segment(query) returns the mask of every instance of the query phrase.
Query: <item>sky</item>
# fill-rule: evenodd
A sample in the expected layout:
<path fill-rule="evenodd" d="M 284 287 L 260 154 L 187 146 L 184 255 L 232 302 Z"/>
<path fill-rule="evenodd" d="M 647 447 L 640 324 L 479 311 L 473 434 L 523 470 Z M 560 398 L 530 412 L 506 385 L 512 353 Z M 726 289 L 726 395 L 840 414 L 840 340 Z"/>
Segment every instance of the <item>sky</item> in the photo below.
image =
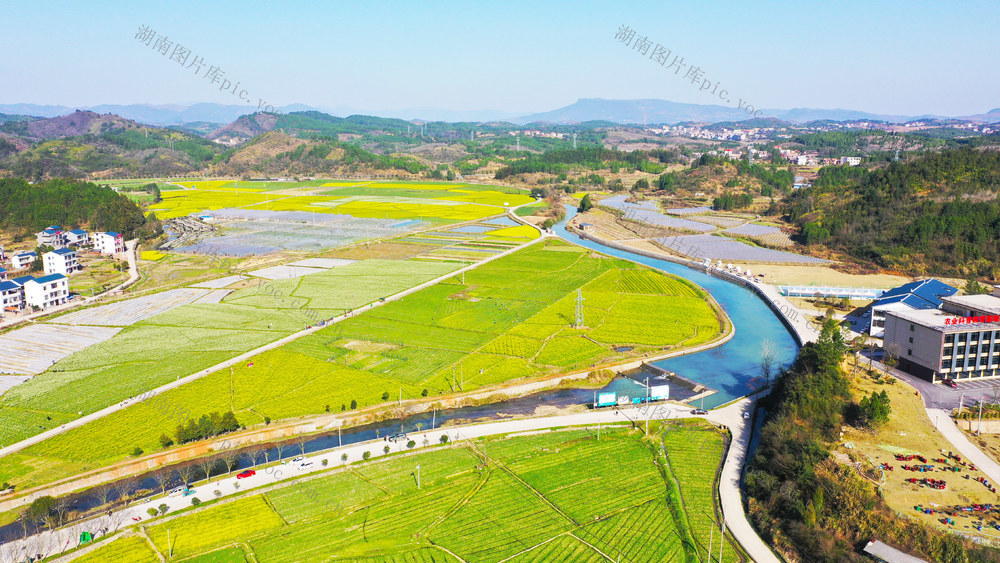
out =
<path fill-rule="evenodd" d="M 718 100 L 698 87 L 707 79 L 758 108 L 843 108 L 886 114 L 970 115 L 1000 107 L 1000 73 L 996 72 L 995 24 L 1000 21 L 1000 1 L 929 2 L 925 1 L 729 2 L 540 1 L 469 2 L 425 1 L 299 2 L 61 2 L 0 0 L 0 102 L 81 106 L 136 103 L 185 105 L 201 102 L 280 107 L 296 102 L 322 108 L 373 111 L 426 107 L 453 110 L 498 110 L 515 114 L 549 111 L 584 98 L 626 99 L 649 98 L 710 105 Z M 614 37 L 623 25 L 685 60 L 686 68 L 678 75 L 668 70 Z M 199 56 L 204 65 L 200 73 L 169 58 L 178 43 L 190 51 L 187 63 Z M 156 33 L 149 46 L 135 37 L 144 26 Z M 166 56 L 153 49 L 157 36 L 170 42 Z M 703 73 L 696 85 L 683 76 L 695 66 Z M 206 75 L 213 65 L 224 73 L 214 85 Z"/>

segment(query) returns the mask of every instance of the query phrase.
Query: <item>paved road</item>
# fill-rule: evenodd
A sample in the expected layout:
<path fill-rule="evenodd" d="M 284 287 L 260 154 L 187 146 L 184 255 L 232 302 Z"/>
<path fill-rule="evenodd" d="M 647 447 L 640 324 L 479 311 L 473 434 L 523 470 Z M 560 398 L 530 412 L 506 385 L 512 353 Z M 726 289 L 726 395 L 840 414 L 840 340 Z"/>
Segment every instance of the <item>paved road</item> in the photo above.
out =
<path fill-rule="evenodd" d="M 958 408 L 960 401 L 967 407 L 975 406 L 978 400 L 984 399 L 988 402 L 994 402 L 994 397 L 1000 395 L 1000 380 L 960 381 L 955 388 L 940 384 L 933 384 L 926 380 L 892 367 L 889 372 L 895 377 L 909 384 L 919 391 L 927 407 L 936 409 L 947 410 Z M 872 363 L 873 369 L 885 372 L 885 366 L 879 360 L 881 354 L 876 352 L 875 359 Z M 862 352 L 861 367 L 867 366 L 869 358 L 867 352 Z"/>
<path fill-rule="evenodd" d="M 710 418 L 729 427 L 732 434 L 732 442 L 720 478 L 719 491 L 725 524 L 754 562 L 761 563 L 780 563 L 779 559 L 770 548 L 760 537 L 750 523 L 744 510 L 741 486 L 741 479 L 747 456 L 747 450 L 752 432 L 751 420 L 743 420 L 743 413 L 753 413 L 753 399 L 744 399 L 725 408 L 712 411 Z"/>
<path fill-rule="evenodd" d="M 370 452 L 373 458 L 384 456 L 383 447 L 388 443 L 391 454 L 407 450 L 405 441 L 390 443 L 383 440 L 373 440 L 306 455 L 307 466 L 287 461 L 258 470 L 255 475 L 244 479 L 229 476 L 213 479 L 211 484 L 195 483 L 193 495 L 154 498 L 138 502 L 120 510 L 69 526 L 54 532 L 45 532 L 0 546 L 0 562 L 36 554 L 51 556 L 79 546 L 80 532 L 89 531 L 99 537 L 106 534 L 114 534 L 139 522 L 150 522 L 148 510 L 166 503 L 169 513 L 191 506 L 191 497 L 199 497 L 202 501 L 215 498 L 218 490 L 222 498 L 251 490 L 267 487 L 343 464 L 342 455 L 346 454 L 350 463 L 361 460 L 364 452 Z M 646 420 L 693 417 L 689 407 L 664 404 L 650 407 L 593 411 L 578 414 L 502 421 L 451 427 L 410 434 L 417 448 L 438 444 L 441 436 L 446 434 L 453 443 L 492 435 L 541 430 L 549 428 L 631 422 L 641 427 Z M 757 562 L 778 561 L 746 521 L 739 490 L 739 474 L 744 463 L 749 427 L 741 414 L 750 408 L 750 401 L 745 399 L 711 412 L 705 418 L 713 423 L 728 426 L 733 432 L 734 440 L 724 464 L 720 490 L 726 523 L 732 533 Z M 291 485 L 309 490 L 309 481 L 303 480 Z M 327 468 L 322 465 L 323 460 L 327 461 Z"/>
<path fill-rule="evenodd" d="M 206 376 L 212 373 L 249 360 L 264 352 L 278 348 L 305 336 L 374 308 L 382 306 L 467 271 L 474 269 L 544 240 L 544 236 L 492 256 L 470 265 L 453 271 L 423 283 L 387 297 L 382 301 L 377 301 L 331 319 L 322 326 L 313 326 L 223 362 L 142 394 L 138 400 L 143 401 Z M 138 401 L 133 398 L 84 416 L 60 426 L 0 449 L 0 458 L 45 440 L 117 412 Z"/>

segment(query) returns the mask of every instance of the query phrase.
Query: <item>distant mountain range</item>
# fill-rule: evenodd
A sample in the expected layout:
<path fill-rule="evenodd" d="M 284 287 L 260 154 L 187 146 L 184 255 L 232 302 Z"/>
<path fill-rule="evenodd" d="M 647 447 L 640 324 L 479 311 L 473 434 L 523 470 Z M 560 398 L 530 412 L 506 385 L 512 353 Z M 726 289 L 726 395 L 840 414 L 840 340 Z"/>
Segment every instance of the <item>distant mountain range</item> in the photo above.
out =
<path fill-rule="evenodd" d="M 345 107 L 319 108 L 297 103 L 276 108 L 283 113 L 302 111 L 320 111 L 333 116 L 368 115 L 417 121 L 474 122 L 506 121 L 517 124 L 543 122 L 565 124 L 592 121 L 605 121 L 622 124 L 674 124 L 684 122 L 706 122 L 711 123 L 748 120 L 753 117 L 741 109 L 723 105 L 693 104 L 654 99 L 624 100 L 610 100 L 595 98 L 583 98 L 570 105 L 550 111 L 525 115 L 495 110 L 452 110 L 424 107 L 399 110 L 367 111 Z M 110 113 L 147 124 L 164 126 L 192 124 L 227 124 L 257 110 L 251 106 L 200 103 L 188 106 L 136 104 L 75 107 L 27 104 L 0 104 L 0 114 L 54 117 L 70 114 L 78 109 L 104 114 Z M 838 121 L 867 120 L 903 122 L 919 119 L 957 119 L 993 123 L 1000 122 L 1000 107 L 977 115 L 951 117 L 935 115 L 910 116 L 877 114 L 846 109 L 795 108 L 791 109 L 763 109 L 757 117 L 770 117 L 796 123 L 824 120 Z"/>
<path fill-rule="evenodd" d="M 728 106 L 681 103 L 654 99 L 626 100 L 608 100 L 596 98 L 584 98 L 568 106 L 547 112 L 528 115 L 516 119 L 515 123 L 547 122 L 552 123 L 575 123 L 592 120 L 603 120 L 624 124 L 674 124 L 684 122 L 705 122 L 744 121 L 753 118 L 745 110 Z M 905 122 L 920 119 L 958 119 L 987 122 L 1000 122 L 1000 107 L 988 112 L 971 116 L 951 117 L 931 115 L 913 116 L 876 114 L 861 111 L 840 109 L 795 108 L 790 110 L 778 109 L 763 109 L 757 116 L 764 118 L 771 117 L 794 123 L 802 123 L 821 120 L 839 121 L 870 120 L 893 122 Z"/>

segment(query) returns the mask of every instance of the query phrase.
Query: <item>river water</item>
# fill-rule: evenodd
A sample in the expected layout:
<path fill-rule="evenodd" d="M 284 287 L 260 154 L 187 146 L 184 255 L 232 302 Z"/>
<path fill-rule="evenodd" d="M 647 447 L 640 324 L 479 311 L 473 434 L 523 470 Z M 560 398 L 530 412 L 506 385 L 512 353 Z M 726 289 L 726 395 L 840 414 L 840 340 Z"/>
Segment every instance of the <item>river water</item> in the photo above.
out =
<path fill-rule="evenodd" d="M 576 214 L 576 209 L 567 209 L 567 218 L 555 227 L 556 233 L 569 242 L 616 257 L 634 261 L 690 280 L 708 291 L 729 316 L 735 327 L 735 336 L 725 344 L 702 352 L 655 362 L 656 366 L 712 388 L 717 392 L 697 402 L 694 406 L 712 408 L 747 394 L 759 383 L 761 351 L 765 342 L 770 342 L 775 352 L 774 374 L 793 360 L 798 350 L 797 343 L 779 318 L 757 294 L 743 287 L 673 262 L 655 259 L 607 247 L 584 239 L 565 230 L 565 223 Z M 596 391 L 583 389 L 558 389 L 498 403 L 416 415 L 400 420 L 388 421 L 351 428 L 341 434 L 335 432 L 311 438 L 304 446 L 307 454 L 349 444 L 375 439 L 397 432 L 412 432 L 449 422 L 454 423 L 532 414 L 538 406 L 565 406 L 591 404 Z M 617 377 L 599 392 L 609 391 L 640 397 L 645 391 L 644 384 L 625 377 Z M 70 500 L 71 510 L 89 510 L 101 504 L 95 496 L 81 493 Z M 298 444 L 290 444 L 279 454 L 275 447 L 268 452 L 268 459 L 288 458 L 302 454 Z M 21 537 L 22 529 L 18 523 L 0 527 L 0 542 Z M 139 480 L 135 490 L 157 490 L 156 483 L 148 475 Z M 240 469 L 253 465 L 246 457 L 239 464 Z"/>

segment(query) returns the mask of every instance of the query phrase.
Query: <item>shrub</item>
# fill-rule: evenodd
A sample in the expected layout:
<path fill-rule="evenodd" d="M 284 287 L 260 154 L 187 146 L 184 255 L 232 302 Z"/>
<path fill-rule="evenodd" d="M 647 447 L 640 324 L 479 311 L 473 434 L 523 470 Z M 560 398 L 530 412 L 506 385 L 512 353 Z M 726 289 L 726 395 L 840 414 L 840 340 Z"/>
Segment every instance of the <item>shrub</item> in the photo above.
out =
<path fill-rule="evenodd" d="M 325 467 L 328 465 L 328 459 L 324 458 L 321 462 L 321 464 L 324 468 Z"/>
<path fill-rule="evenodd" d="M 192 506 L 196 506 L 200 505 L 202 501 L 200 501 L 200 499 L 196 497 L 192 497 L 192 498 L 191 502 Z"/>
<path fill-rule="evenodd" d="M 411 449 L 415 447 L 416 443 L 414 440 L 409 440 L 406 445 L 407 448 Z"/>
<path fill-rule="evenodd" d="M 384 453 L 387 454 L 391 451 L 391 450 L 390 446 L 386 445 L 385 445 L 383 449 Z"/>
<path fill-rule="evenodd" d="M 162 514 L 166 514 L 169 510 L 169 506 L 167 504 L 163 503 L 158 506 L 159 513 L 162 515 Z"/>
<path fill-rule="evenodd" d="M 222 492 L 219 490 L 214 490 L 213 493 L 217 498 L 220 498 L 222 496 Z"/>
<path fill-rule="evenodd" d="M 383 401 L 387 401 L 389 398 L 389 391 L 388 393 L 387 391 L 382 394 L 382 399 Z"/>
<path fill-rule="evenodd" d="M 369 460 L 371 456 L 371 454 L 369 451 L 365 451 L 362 455 L 363 460 Z"/>
<path fill-rule="evenodd" d="M 163 448 L 167 448 L 173 445 L 174 441 L 169 436 L 162 432 L 158 440 Z"/>
<path fill-rule="evenodd" d="M 133 450 L 132 455 L 133 457 L 137 457 L 143 455 L 143 450 L 139 447 L 137 447 Z"/>
<path fill-rule="evenodd" d="M 264 420 L 265 425 L 269 425 L 271 421 L 271 419 L 265 415 Z"/>
<path fill-rule="evenodd" d="M 343 453 L 341 456 L 341 458 L 342 462 L 346 463 L 348 459 L 348 455 L 347 453 Z"/>
<path fill-rule="evenodd" d="M 421 393 L 422 398 L 423 397 L 427 397 L 429 393 L 429 390 L 426 388 L 424 388 Z"/>
<path fill-rule="evenodd" d="M 158 515 L 159 513 L 157 509 L 153 508 L 149 508 L 147 511 L 150 517 L 154 517 Z"/>
<path fill-rule="evenodd" d="M 358 400 L 352 400 L 350 404 L 350 408 L 351 410 L 355 410 L 356 409 L 358 404 L 357 401 Z"/>
<path fill-rule="evenodd" d="M 442 434 L 439 439 L 440 443 L 443 444 L 447 444 L 449 440 L 448 436 L 446 434 Z"/>

